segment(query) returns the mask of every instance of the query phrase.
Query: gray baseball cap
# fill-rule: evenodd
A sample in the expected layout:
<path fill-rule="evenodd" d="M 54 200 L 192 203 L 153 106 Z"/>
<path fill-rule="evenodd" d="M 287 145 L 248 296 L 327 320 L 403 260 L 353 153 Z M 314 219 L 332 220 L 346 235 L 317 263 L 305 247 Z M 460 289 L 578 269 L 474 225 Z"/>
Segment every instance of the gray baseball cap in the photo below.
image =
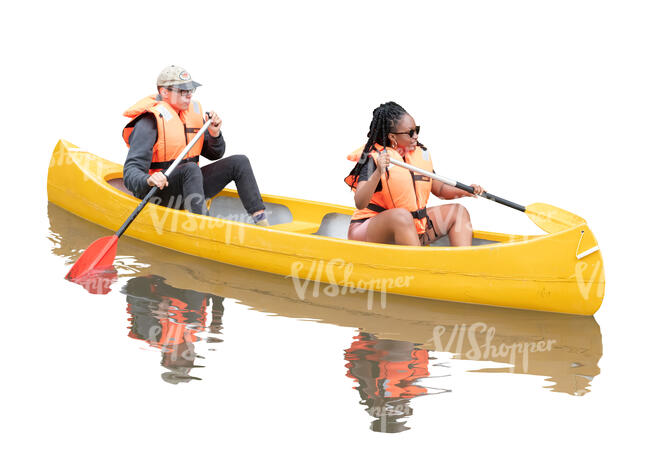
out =
<path fill-rule="evenodd" d="M 179 66 L 171 65 L 162 70 L 157 79 L 157 86 L 162 87 L 172 87 L 181 90 L 190 90 L 203 85 L 194 81 L 193 81 L 189 73 L 183 68 Z"/>

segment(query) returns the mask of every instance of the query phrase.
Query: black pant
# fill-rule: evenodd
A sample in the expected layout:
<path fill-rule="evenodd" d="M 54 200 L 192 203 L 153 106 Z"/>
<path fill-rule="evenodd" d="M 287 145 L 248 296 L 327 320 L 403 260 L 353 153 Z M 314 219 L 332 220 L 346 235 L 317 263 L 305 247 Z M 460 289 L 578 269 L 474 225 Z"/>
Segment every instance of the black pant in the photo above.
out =
<path fill-rule="evenodd" d="M 265 209 L 249 160 L 245 155 L 233 155 L 219 160 L 201 168 L 194 162 L 180 164 L 173 172 L 168 179 L 168 186 L 163 190 L 157 192 L 151 200 L 154 203 L 178 209 L 185 209 L 198 214 L 207 214 L 205 199 L 215 196 L 231 181 L 235 181 L 240 200 L 249 214 Z"/>

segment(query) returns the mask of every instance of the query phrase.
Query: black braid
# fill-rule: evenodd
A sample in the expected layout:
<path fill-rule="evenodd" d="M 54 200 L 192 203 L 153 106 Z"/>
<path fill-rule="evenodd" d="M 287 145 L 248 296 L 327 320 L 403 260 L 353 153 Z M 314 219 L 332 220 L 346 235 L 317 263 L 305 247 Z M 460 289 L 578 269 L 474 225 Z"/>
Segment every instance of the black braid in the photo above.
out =
<path fill-rule="evenodd" d="M 388 136 L 389 133 L 393 132 L 395 127 L 404 115 L 408 114 L 406 110 L 398 104 L 392 101 L 390 101 L 382 104 L 373 110 L 373 117 L 367 135 L 368 139 L 357 163 L 349 175 L 353 176 L 353 180 L 352 185 L 356 184 L 361 170 L 374 146 L 376 144 L 386 147 L 391 145 Z M 418 146 L 425 150 L 427 148 L 418 142 Z"/>

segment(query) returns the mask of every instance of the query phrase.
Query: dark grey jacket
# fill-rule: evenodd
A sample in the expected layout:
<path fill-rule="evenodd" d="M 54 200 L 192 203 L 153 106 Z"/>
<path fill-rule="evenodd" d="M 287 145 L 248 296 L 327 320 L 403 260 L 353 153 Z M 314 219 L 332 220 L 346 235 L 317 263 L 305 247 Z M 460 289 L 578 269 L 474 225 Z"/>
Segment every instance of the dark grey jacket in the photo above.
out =
<path fill-rule="evenodd" d="M 153 156 L 153 147 L 158 138 L 157 124 L 154 115 L 150 113 L 145 113 L 138 118 L 133 126 L 133 130 L 129 138 L 130 148 L 124 165 L 123 176 L 125 186 L 138 198 L 143 198 L 151 188 L 147 183 L 150 166 Z M 222 134 L 215 138 L 205 131 L 201 155 L 211 160 L 217 160 L 225 154 L 225 142 Z"/>

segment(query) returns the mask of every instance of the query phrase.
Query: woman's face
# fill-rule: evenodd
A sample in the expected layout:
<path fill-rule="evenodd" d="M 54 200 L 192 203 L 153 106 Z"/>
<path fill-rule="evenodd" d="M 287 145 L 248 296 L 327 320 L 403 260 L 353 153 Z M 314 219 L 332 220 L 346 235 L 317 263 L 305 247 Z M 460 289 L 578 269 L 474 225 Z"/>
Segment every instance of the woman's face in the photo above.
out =
<path fill-rule="evenodd" d="M 416 131 L 416 125 L 414 119 L 409 114 L 405 114 L 398 122 L 393 131 L 388 136 L 395 149 L 402 153 L 410 152 L 416 149 L 417 144 L 418 134 Z M 411 132 L 413 135 L 409 136 Z"/>

